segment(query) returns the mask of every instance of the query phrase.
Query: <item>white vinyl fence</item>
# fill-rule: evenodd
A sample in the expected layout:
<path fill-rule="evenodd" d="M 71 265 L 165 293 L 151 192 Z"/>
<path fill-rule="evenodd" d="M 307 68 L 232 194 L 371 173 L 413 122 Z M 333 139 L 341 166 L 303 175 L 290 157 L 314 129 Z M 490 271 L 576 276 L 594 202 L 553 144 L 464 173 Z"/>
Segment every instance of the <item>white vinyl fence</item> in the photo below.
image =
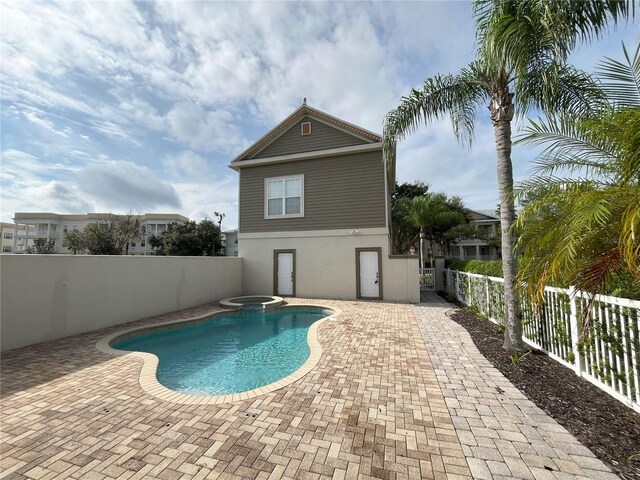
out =
<path fill-rule="evenodd" d="M 594 295 L 569 288 L 545 287 L 543 304 L 538 308 L 521 297 L 520 301 L 523 317 L 523 336 L 526 343 L 545 352 L 552 358 L 575 371 L 579 375 L 640 413 L 640 388 L 639 375 L 640 353 L 640 301 L 601 295 Z M 445 270 L 447 292 L 455 295 L 457 299 L 498 325 L 504 323 L 504 279 L 451 270 Z"/>

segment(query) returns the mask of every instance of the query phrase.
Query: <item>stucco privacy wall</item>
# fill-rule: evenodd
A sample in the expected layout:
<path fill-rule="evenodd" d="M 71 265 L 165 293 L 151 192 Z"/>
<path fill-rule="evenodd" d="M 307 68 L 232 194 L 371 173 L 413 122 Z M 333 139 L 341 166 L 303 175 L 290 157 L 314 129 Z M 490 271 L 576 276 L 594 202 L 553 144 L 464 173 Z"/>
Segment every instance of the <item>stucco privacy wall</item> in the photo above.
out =
<path fill-rule="evenodd" d="M 242 294 L 242 259 L 234 257 L 83 256 L 67 255 L 1 255 L 0 260 L 0 341 L 2 351 L 127 322 L 148 316 L 169 312 Z"/>
<path fill-rule="evenodd" d="M 371 229 L 380 230 L 380 234 L 366 234 L 364 230 L 355 236 L 350 231 L 294 232 L 272 233 L 270 238 L 256 238 L 251 234 L 240 234 L 239 247 L 239 255 L 244 258 L 243 269 L 243 290 L 245 295 L 251 295 L 265 293 L 273 294 L 274 250 L 285 249 L 296 249 L 296 296 L 308 298 L 353 299 L 357 298 L 356 285 L 356 248 L 382 247 L 383 300 L 418 303 L 420 296 L 418 278 L 418 261 L 416 257 L 388 258 L 388 236 L 385 229 Z"/>

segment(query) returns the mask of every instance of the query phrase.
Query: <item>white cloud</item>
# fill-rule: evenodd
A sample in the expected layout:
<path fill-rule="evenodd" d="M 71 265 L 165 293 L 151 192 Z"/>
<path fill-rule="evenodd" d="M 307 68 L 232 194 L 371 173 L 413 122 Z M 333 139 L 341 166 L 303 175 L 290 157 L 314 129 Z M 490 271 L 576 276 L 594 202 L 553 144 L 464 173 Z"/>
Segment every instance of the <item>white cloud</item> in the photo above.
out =
<path fill-rule="evenodd" d="M 164 166 L 167 173 L 168 177 L 180 180 L 188 180 L 199 183 L 205 183 L 212 179 L 212 167 L 204 158 L 191 150 L 187 150 L 175 155 L 168 156 L 164 161 Z"/>
<path fill-rule="evenodd" d="M 116 139 L 131 138 L 140 125 L 161 132 L 193 149 L 205 151 L 234 151 L 244 144 L 239 125 L 248 113 L 267 128 L 298 106 L 305 95 L 313 105 L 379 132 L 384 115 L 414 83 L 397 74 L 407 63 L 406 55 L 412 51 L 428 59 L 418 81 L 435 66 L 433 60 L 447 59 L 473 47 L 473 33 L 468 31 L 447 44 L 441 41 L 445 25 L 469 23 L 468 7 L 447 8 L 433 3 L 389 7 L 372 4 L 366 9 L 347 4 L 323 3 L 288 4 L 266 3 L 241 4 L 192 2 L 139 4 L 124 1 L 111 3 L 13 4 L 5 9 L 7 26 L 2 43 L 3 53 L 13 66 L 4 94 L 6 98 L 31 102 L 44 107 L 70 109 L 91 116 L 94 130 Z M 109 84 L 118 104 L 99 96 L 80 98 L 76 85 L 57 81 L 79 75 Z M 143 91 L 172 104 L 164 114 L 141 98 Z M 424 28 L 424 19 L 432 19 L 428 28 Z"/>
<path fill-rule="evenodd" d="M 92 204 L 84 200 L 81 193 L 75 186 L 63 181 L 46 179 L 45 176 L 56 176 L 67 171 L 66 166 L 61 164 L 49 164 L 41 162 L 37 157 L 26 152 L 13 149 L 8 149 L 1 152 L 1 162 L 2 168 L 0 174 L 2 189 L 2 201 L 0 215 L 3 221 L 10 221 L 16 211 L 35 211 L 80 213 L 92 210 Z"/>
<path fill-rule="evenodd" d="M 174 182 L 174 186 L 182 201 L 182 210 L 189 218 L 197 220 L 205 218 L 214 219 L 214 212 L 224 212 L 226 216 L 223 222 L 223 229 L 235 228 L 238 224 L 237 215 L 237 177 L 230 175 L 207 183 L 205 187 L 202 183 L 192 182 Z"/>
<path fill-rule="evenodd" d="M 171 184 L 160 180 L 156 174 L 148 168 L 140 166 L 128 161 L 108 161 L 108 162 L 92 164 L 77 173 L 74 177 L 74 181 L 83 193 L 94 200 L 96 204 L 103 205 L 110 210 L 114 209 L 140 211 L 157 207 L 179 208 L 181 204 L 179 197 Z"/>
<path fill-rule="evenodd" d="M 127 208 L 170 208 L 199 217 L 215 209 L 227 211 L 230 224 L 237 195 L 237 177 L 222 172 L 231 157 L 295 109 L 306 96 L 311 105 L 380 133 L 384 114 L 397 105 L 401 97 L 432 74 L 455 72 L 473 58 L 474 34 L 470 3 L 458 2 L 297 2 L 158 2 L 4 2 L 0 46 L 2 59 L 3 143 L 9 163 L 2 165 L 3 181 L 3 209 L 24 206 L 50 210 L 58 199 L 69 198 L 69 211 L 78 204 L 102 209 Z M 469 152 L 457 146 L 447 122 L 422 129 L 399 146 L 398 169 L 400 180 L 425 179 L 434 189 L 462 195 L 470 206 L 492 208 L 496 200 L 494 138 L 489 126 L 480 124 L 476 146 Z M 591 49 L 582 48 L 576 59 L 585 62 L 604 54 L 618 55 L 620 38 L 637 38 L 637 31 L 620 29 L 613 43 L 600 42 Z M 524 175 L 530 155 L 514 150 L 515 177 Z M 77 204 L 71 203 L 69 195 L 77 195 Z M 24 198 L 27 190 L 37 202 Z"/>
<path fill-rule="evenodd" d="M 229 112 L 222 110 L 205 110 L 201 105 L 191 102 L 182 102 L 176 104 L 166 116 L 167 130 L 171 136 L 198 150 L 205 151 L 219 150 L 227 152 L 239 149 L 244 143 L 240 129 L 233 122 L 233 117 Z"/>

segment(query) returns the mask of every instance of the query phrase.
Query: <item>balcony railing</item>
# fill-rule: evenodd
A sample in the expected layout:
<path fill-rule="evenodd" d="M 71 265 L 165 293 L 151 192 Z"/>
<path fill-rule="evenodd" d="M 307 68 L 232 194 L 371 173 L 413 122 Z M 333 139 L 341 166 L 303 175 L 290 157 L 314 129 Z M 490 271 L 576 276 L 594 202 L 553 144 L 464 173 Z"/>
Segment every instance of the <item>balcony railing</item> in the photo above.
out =
<path fill-rule="evenodd" d="M 475 254 L 465 255 L 462 257 L 458 254 L 453 254 L 449 257 L 453 259 L 468 260 L 495 260 L 500 259 L 495 255 L 477 255 Z"/>

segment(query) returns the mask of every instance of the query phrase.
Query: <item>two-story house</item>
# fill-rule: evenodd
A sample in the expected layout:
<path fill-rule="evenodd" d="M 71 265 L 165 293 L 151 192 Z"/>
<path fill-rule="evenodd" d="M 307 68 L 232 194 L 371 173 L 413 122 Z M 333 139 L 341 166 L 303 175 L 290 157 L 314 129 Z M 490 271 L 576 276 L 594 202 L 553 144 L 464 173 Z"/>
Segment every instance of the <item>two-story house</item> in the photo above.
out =
<path fill-rule="evenodd" d="M 500 249 L 490 246 L 490 239 L 496 236 L 500 231 L 500 219 L 497 213 L 491 210 L 469 210 L 472 224 L 476 226 L 479 234 L 478 238 L 460 240 L 460 241 L 451 247 L 450 257 L 468 260 L 496 260 L 500 258 Z"/>
<path fill-rule="evenodd" d="M 234 159 L 229 166 L 239 173 L 239 225 L 238 232 L 239 256 L 243 258 L 244 291 L 247 295 L 271 293 L 283 296 L 354 299 L 358 298 L 406 301 L 419 301 L 417 257 L 392 257 L 389 247 L 389 209 L 390 193 L 395 184 L 395 170 L 386 168 L 383 159 L 381 136 L 308 106 L 307 102 Z"/>

